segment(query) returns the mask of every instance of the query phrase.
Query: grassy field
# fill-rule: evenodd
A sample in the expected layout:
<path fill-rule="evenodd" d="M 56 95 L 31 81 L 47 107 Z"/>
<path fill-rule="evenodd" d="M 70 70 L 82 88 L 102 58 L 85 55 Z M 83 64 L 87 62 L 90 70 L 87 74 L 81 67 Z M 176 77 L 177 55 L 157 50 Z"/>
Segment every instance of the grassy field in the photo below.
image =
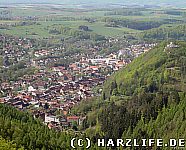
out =
<path fill-rule="evenodd" d="M 5 10 L 9 12 L 11 16 L 27 17 L 28 16 L 39 16 L 37 17 L 45 16 L 56 15 L 79 18 L 80 17 L 99 17 L 104 16 L 104 14 L 108 11 L 100 10 L 90 10 L 66 8 L 57 8 L 51 7 L 51 8 L 47 6 L 40 6 L 36 7 L 24 7 L 20 8 L 16 7 L 10 8 L 3 9 L 5 8 L 0 8 L 0 12 L 4 11 Z"/>
<path fill-rule="evenodd" d="M 131 20 L 150 21 L 160 21 L 166 19 L 173 19 L 186 20 L 186 17 L 181 16 L 177 15 L 168 15 L 163 12 L 165 11 L 161 9 L 153 10 L 150 9 L 142 11 L 142 15 L 140 16 L 132 16 L 112 15 L 106 16 L 105 14 L 110 11 L 114 11 L 105 9 L 101 10 L 89 10 L 70 8 L 64 8 L 60 7 L 56 8 L 47 6 L 41 6 L 33 7 L 35 6 L 25 7 L 27 6 L 19 8 L 18 7 L 4 8 L 0 8 L 0 17 L 5 12 L 9 12 L 8 16 L 17 17 L 22 17 L 24 22 L 24 17 L 33 16 L 37 17 L 41 20 L 45 20 L 45 18 L 51 18 L 46 21 L 37 21 L 38 24 L 23 26 L 9 27 L 9 29 L 8 30 L 2 29 L 0 29 L 0 33 L 3 33 L 22 37 L 43 38 L 56 37 L 60 37 L 60 36 L 64 37 L 64 35 L 57 35 L 49 34 L 48 28 L 52 27 L 53 26 L 63 26 L 68 27 L 79 30 L 78 29 L 80 25 L 84 25 L 88 26 L 92 33 L 93 32 L 107 37 L 110 36 L 122 36 L 126 33 L 138 33 L 142 31 L 127 28 L 123 27 L 118 28 L 110 27 L 106 27 L 104 22 L 100 22 L 104 17 L 115 18 L 127 19 Z M 0 21 L 0 24 L 9 24 L 17 22 L 21 22 L 15 19 L 11 21 L 3 20 Z M 76 19 L 76 21 L 62 21 L 61 17 L 72 17 Z M 93 18 L 97 20 L 97 21 L 93 23 L 88 23 L 90 22 L 83 20 L 86 18 Z M 57 19 L 60 21 L 52 21 L 51 22 L 52 18 L 53 20 Z"/>
<path fill-rule="evenodd" d="M 122 18 L 131 19 L 144 20 L 151 19 L 174 18 L 181 19 L 182 17 L 183 16 L 170 15 L 164 14 L 164 11 L 166 10 L 158 9 L 153 9 L 155 10 L 147 9 L 140 12 L 142 12 L 142 16 L 130 16 L 114 15 L 110 15 L 104 16 L 107 14 L 105 13 L 111 12 L 116 10 L 109 10 L 105 9 L 101 10 L 90 9 L 92 10 L 80 9 L 73 9 L 60 7 L 58 8 L 46 6 L 37 6 L 36 4 L 37 7 L 32 6 L 28 7 L 21 7 L 23 8 L 15 7 L 9 8 L 3 9 L 5 8 L 0 8 L 0 12 L 5 10 L 10 12 L 10 15 L 13 16 L 27 17 L 28 16 L 37 16 L 39 17 L 44 16 L 42 17 L 49 16 L 62 16 L 79 18 L 80 17 L 111 17 Z M 186 10 L 181 10 L 179 11 L 186 12 Z"/>
<path fill-rule="evenodd" d="M 56 36 L 48 33 L 47 27 L 50 27 L 54 25 L 57 26 L 62 26 L 69 27 L 75 29 L 79 30 L 78 29 L 80 25 L 84 25 L 88 26 L 92 33 L 93 32 L 107 37 L 110 36 L 121 36 L 125 33 L 127 32 L 132 33 L 139 32 L 138 30 L 134 30 L 126 28 L 122 28 L 106 27 L 103 25 L 106 23 L 101 22 L 89 23 L 86 21 L 45 21 L 38 21 L 39 25 L 35 24 L 36 25 L 22 26 L 12 27 L 7 30 L 1 30 L 0 28 L 0 33 L 4 33 L 6 34 L 18 36 L 23 37 L 43 38 L 51 37 L 52 36 Z M 59 35 L 62 36 L 64 35 Z M 58 34 L 57 36 L 59 36 Z"/>
<path fill-rule="evenodd" d="M 23 37 L 29 37 L 38 38 L 42 38 L 50 36 L 47 32 L 42 26 L 30 25 L 32 26 L 26 26 L 22 27 L 22 26 L 17 27 L 13 27 L 8 30 L 0 30 L 0 33 L 4 33 L 10 35 L 18 36 Z"/>
<path fill-rule="evenodd" d="M 102 22 L 98 23 L 97 23 L 89 26 L 92 31 L 98 34 L 106 36 L 121 36 L 125 34 L 123 33 L 133 33 L 140 32 L 140 31 L 127 28 L 123 28 L 125 27 L 121 28 L 107 27 L 104 26 L 104 23 L 100 23 Z"/>

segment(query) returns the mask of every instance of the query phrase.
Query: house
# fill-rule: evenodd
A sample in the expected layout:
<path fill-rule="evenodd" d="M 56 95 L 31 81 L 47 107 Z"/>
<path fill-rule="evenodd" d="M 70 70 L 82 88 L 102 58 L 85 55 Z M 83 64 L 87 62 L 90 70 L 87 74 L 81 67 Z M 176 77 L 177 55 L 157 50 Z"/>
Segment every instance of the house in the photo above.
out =
<path fill-rule="evenodd" d="M 88 68 L 92 70 L 97 71 L 99 70 L 98 67 L 99 66 L 89 66 Z"/>
<path fill-rule="evenodd" d="M 68 116 L 67 119 L 67 123 L 68 121 L 71 125 L 73 122 L 77 122 L 78 126 L 80 122 L 79 118 L 80 120 L 80 117 L 76 116 Z"/>
<path fill-rule="evenodd" d="M 1 104 L 5 103 L 5 99 L 1 98 L 0 97 L 0 102 Z"/>
<path fill-rule="evenodd" d="M 36 88 L 35 90 L 33 86 L 29 86 L 28 88 L 28 92 L 35 92 L 36 90 Z"/>
<path fill-rule="evenodd" d="M 164 52 L 165 52 L 169 49 L 176 48 L 180 47 L 179 46 L 175 44 L 172 43 L 174 42 L 170 42 L 170 44 L 169 44 L 165 47 Z M 172 53 L 170 51 L 167 53 Z"/>
<path fill-rule="evenodd" d="M 29 106 L 29 104 L 24 102 L 20 100 L 21 101 L 17 101 L 11 104 L 13 105 L 13 106 L 17 108 L 22 109 Z"/>
<path fill-rule="evenodd" d="M 175 44 L 172 43 L 174 42 L 169 42 L 171 43 L 167 45 L 167 48 L 178 48 L 179 46 Z"/>
<path fill-rule="evenodd" d="M 45 114 L 45 123 L 55 122 L 59 123 L 60 122 L 58 118 L 56 116 Z"/>

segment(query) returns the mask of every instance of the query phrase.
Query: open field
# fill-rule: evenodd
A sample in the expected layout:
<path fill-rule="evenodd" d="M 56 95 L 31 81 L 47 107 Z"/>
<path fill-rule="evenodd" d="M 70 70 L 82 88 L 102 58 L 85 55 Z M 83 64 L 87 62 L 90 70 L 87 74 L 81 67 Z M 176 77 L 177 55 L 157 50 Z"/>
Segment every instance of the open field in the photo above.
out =
<path fill-rule="evenodd" d="M 115 9 L 88 9 L 68 8 L 64 8 L 64 6 L 63 5 L 56 7 L 58 6 L 52 6 L 46 5 L 40 6 L 42 5 L 21 5 L 21 7 L 16 7 L 0 8 L 0 12 L 5 11 L 9 12 L 9 16 L 14 16 L 18 17 L 18 16 L 22 17 L 33 16 L 40 16 L 38 17 L 45 16 L 62 16 L 79 18 L 80 17 L 116 17 L 130 19 L 147 19 L 152 18 L 150 19 L 167 18 L 183 18 L 183 16 L 179 15 L 175 15 L 167 14 L 164 12 L 170 9 L 148 9 L 140 10 L 140 13 L 142 13 L 142 15 L 110 15 L 108 14 L 117 11 L 121 11 L 122 9 L 120 8 L 119 10 Z M 181 9 L 177 10 L 173 10 L 175 11 L 186 12 L 186 10 L 184 9 Z M 131 8 L 130 12 L 132 10 Z"/>
<path fill-rule="evenodd" d="M 137 30 L 135 30 L 127 28 L 119 28 L 109 27 L 105 27 L 103 22 L 88 23 L 87 21 L 45 21 L 38 21 L 39 25 L 35 24 L 34 25 L 24 26 L 10 27 L 9 30 L 0 30 L 0 33 L 6 33 L 4 34 L 14 35 L 22 37 L 26 37 L 41 38 L 46 38 L 52 36 L 56 36 L 48 33 L 47 27 L 53 26 L 53 25 L 58 26 L 69 27 L 78 30 L 78 29 L 80 25 L 84 25 L 88 26 L 92 33 L 93 32 L 107 37 L 110 36 L 121 36 L 125 33 L 127 32 L 131 33 L 140 32 Z M 65 35 L 61 35 L 59 36 L 64 36 Z M 60 35 L 56 35 L 58 36 Z M 10 24 L 10 21 L 9 22 Z"/>
<path fill-rule="evenodd" d="M 171 14 L 164 13 L 167 11 L 172 11 L 168 9 L 167 10 L 161 9 L 144 9 L 144 10 L 140 8 L 140 15 L 127 15 L 121 13 L 130 12 L 136 9 L 118 9 L 120 10 L 114 9 L 93 9 L 87 10 L 89 9 L 70 8 L 66 8 L 62 5 L 56 6 L 42 5 L 44 6 L 38 5 L 22 5 L 22 7 L 18 7 L 0 8 L 0 17 L 2 17 L 0 24 L 7 24 L 23 22 L 23 21 L 28 22 L 36 22 L 35 24 L 22 26 L 9 26 L 8 29 L 0 29 L 0 33 L 1 33 L 23 37 L 40 38 L 40 39 L 44 38 L 55 37 L 65 37 L 66 35 L 59 34 L 57 35 L 49 33 L 49 29 L 53 27 L 67 27 L 71 28 L 75 30 L 79 30 L 79 26 L 83 25 L 88 26 L 91 32 L 108 37 L 113 36 L 122 36 L 127 33 L 128 34 L 133 34 L 138 33 L 143 31 L 137 29 L 133 29 L 125 26 L 113 27 L 106 27 L 107 22 L 103 21 L 105 17 L 106 18 L 122 20 L 141 21 L 147 22 L 152 21 L 161 22 L 167 19 L 172 20 L 177 20 L 177 22 L 170 23 L 171 27 L 172 25 L 181 23 L 186 20 L 186 9 L 173 10 L 173 14 L 175 12 L 179 12 L 183 14 L 179 15 Z M 91 19 L 96 21 L 91 23 L 84 19 Z M 112 15 L 117 11 L 122 14 Z M 5 19 L 7 17 L 14 18 L 10 20 Z M 161 25 L 162 26 L 168 26 L 169 23 Z M 32 20 L 34 16 L 34 20 Z"/>

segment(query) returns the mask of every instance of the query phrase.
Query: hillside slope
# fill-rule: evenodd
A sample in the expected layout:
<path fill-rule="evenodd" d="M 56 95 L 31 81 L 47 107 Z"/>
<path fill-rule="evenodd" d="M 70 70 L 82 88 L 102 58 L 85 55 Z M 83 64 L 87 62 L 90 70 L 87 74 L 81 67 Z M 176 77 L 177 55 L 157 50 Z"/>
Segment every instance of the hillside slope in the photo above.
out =
<path fill-rule="evenodd" d="M 11 142 L 4 140 L 1 136 L 0 139 L 0 149 L 3 150 L 16 150 L 16 145 L 11 143 Z M 19 148 L 18 150 L 23 150 L 23 148 Z"/>
<path fill-rule="evenodd" d="M 78 106 L 82 114 L 83 110 L 87 114 L 87 118 L 83 123 L 82 129 L 86 129 L 86 133 L 94 140 L 98 138 L 110 138 L 114 139 L 121 138 L 136 138 L 139 140 L 145 138 L 161 138 L 167 140 L 171 138 L 185 138 L 186 118 L 185 119 L 186 111 L 185 107 L 186 105 L 186 43 L 182 42 L 173 42 L 175 43 L 169 46 L 167 42 L 163 42 L 153 49 L 136 59 L 131 63 L 120 71 L 111 76 L 105 83 L 103 91 L 103 97 L 94 101 Z M 156 147 L 152 148 L 156 150 Z"/>
<path fill-rule="evenodd" d="M 48 149 L 52 150 L 61 149 L 70 149 L 70 141 L 71 137 L 69 134 L 62 132 L 57 132 L 53 130 L 48 129 L 48 127 L 38 120 L 36 120 L 28 113 L 20 111 L 13 107 L 2 104 L 0 104 L 0 143 L 4 144 L 5 148 L 9 147 L 13 149 L 14 147 L 17 149 L 22 148 L 30 150 L 41 149 Z M 11 141 L 11 143 L 7 143 L 6 141 Z M 0 148 L 1 150 L 1 146 L 0 144 Z"/>
<path fill-rule="evenodd" d="M 149 30 L 143 32 L 139 34 L 139 36 L 141 39 L 150 40 L 163 40 L 167 39 L 180 40 L 186 41 L 186 35 L 185 37 L 186 29 L 186 25 L 184 24 L 182 25 L 176 25 L 172 27 L 162 27 L 156 28 Z"/>
<path fill-rule="evenodd" d="M 148 92 L 152 92 L 150 93 L 156 92 L 165 88 L 170 88 L 177 89 L 185 91 L 185 75 L 186 53 L 186 44 L 182 42 L 176 43 L 174 44 L 178 46 L 178 48 L 166 48 L 167 44 L 165 41 L 158 46 L 147 53 L 139 57 L 126 67 L 112 76 L 109 80 L 106 81 L 103 94 L 104 95 L 104 99 L 109 98 L 114 95 L 125 96 L 133 96 L 142 92 L 143 91 Z"/>

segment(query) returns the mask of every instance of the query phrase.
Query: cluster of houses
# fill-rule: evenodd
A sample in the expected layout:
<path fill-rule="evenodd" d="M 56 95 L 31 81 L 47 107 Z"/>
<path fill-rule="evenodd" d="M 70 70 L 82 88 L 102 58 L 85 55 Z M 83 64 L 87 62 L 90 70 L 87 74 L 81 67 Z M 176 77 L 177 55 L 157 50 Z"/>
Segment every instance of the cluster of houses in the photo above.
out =
<path fill-rule="evenodd" d="M 150 44 L 142 44 L 132 45 L 128 47 L 130 48 L 127 48 L 129 53 L 131 52 L 134 56 L 135 57 L 137 57 L 144 53 L 148 52 L 148 51 L 157 45 L 157 43 L 154 43 Z"/>
<path fill-rule="evenodd" d="M 77 61 L 72 62 L 68 65 L 61 65 L 53 67 L 46 67 L 46 64 L 51 63 L 49 62 L 57 61 L 58 57 L 46 58 L 48 56 L 52 53 L 58 51 L 63 50 L 63 48 L 53 49 L 52 51 L 48 50 L 38 50 L 33 53 L 34 57 L 39 58 L 45 56 L 45 59 L 34 59 L 31 65 L 38 68 L 38 70 L 35 74 L 31 75 L 25 75 L 21 77 L 16 81 L 8 82 L 2 82 L 0 86 L 0 95 L 3 95 L 0 99 L 0 103 L 8 104 L 13 106 L 21 110 L 26 110 L 32 113 L 34 117 L 39 118 L 50 128 L 60 129 L 65 129 L 73 126 L 74 122 L 78 125 L 80 125 L 85 117 L 81 116 L 76 116 L 71 113 L 71 108 L 77 105 L 83 100 L 91 100 L 92 97 L 96 96 L 100 96 L 101 89 L 96 92 L 92 89 L 97 86 L 103 85 L 104 81 L 114 72 L 120 69 L 124 66 L 131 62 L 130 56 L 134 57 L 138 57 L 142 53 L 146 52 L 157 44 L 142 44 L 140 45 L 133 45 L 117 52 L 114 52 L 108 55 L 103 56 L 99 55 L 87 56 L 79 55 L 77 56 L 82 57 Z M 28 56 L 27 50 L 32 47 L 32 43 L 27 39 L 18 39 L 7 38 L 0 35 L 0 40 L 4 42 L 3 53 L 6 57 L 6 62 L 10 59 L 17 59 L 17 61 L 24 59 Z M 5 62 L 4 67 L 8 67 L 8 63 Z M 44 67 L 44 69 L 40 68 Z"/>
<path fill-rule="evenodd" d="M 0 43 L 2 47 L 1 52 L 0 50 L 0 55 L 4 56 L 3 57 L 3 66 L 4 68 L 8 68 L 11 65 L 15 64 L 28 58 L 28 51 L 33 45 L 31 40 L 24 38 L 12 37 L 8 36 L 0 35 Z"/>
<path fill-rule="evenodd" d="M 33 75 L 26 75 L 13 82 L 5 82 L 1 83 L 0 92 L 3 96 L 0 100 L 0 102 L 11 105 L 21 110 L 27 110 L 31 112 L 35 116 L 41 118 L 43 122 L 47 124 L 51 127 L 56 127 L 56 125 L 64 127 L 70 127 L 73 121 L 77 122 L 78 126 L 81 122 L 82 117 L 78 116 L 69 116 L 70 111 L 73 106 L 78 104 L 82 99 L 87 100 L 96 95 L 92 90 L 93 86 L 102 85 L 106 77 L 100 73 L 99 70 L 95 70 L 91 67 L 86 66 L 87 70 L 82 70 L 80 63 L 71 63 L 68 68 L 61 66 L 55 67 L 51 67 L 49 71 L 39 72 Z M 63 121 L 61 122 L 55 112 L 59 112 L 63 117 Z"/>
<path fill-rule="evenodd" d="M 179 45 L 177 45 L 172 42 L 171 42 L 168 44 L 167 45 L 164 49 L 164 52 L 172 53 L 171 52 L 170 50 L 174 48 L 179 48 Z"/>

